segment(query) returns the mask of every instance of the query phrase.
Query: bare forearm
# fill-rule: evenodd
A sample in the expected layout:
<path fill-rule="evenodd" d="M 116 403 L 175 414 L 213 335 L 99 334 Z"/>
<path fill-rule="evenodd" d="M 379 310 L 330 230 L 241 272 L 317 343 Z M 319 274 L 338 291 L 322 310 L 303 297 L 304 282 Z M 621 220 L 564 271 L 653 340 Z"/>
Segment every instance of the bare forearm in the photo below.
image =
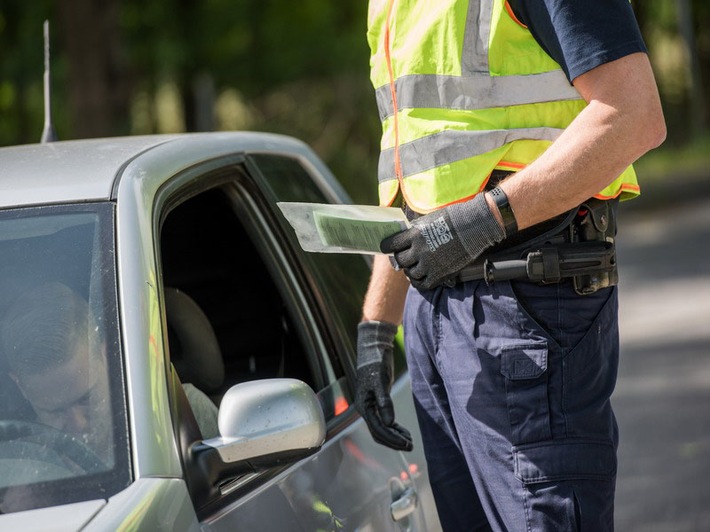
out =
<path fill-rule="evenodd" d="M 546 152 L 532 164 L 501 184 L 516 215 L 518 227 L 522 229 L 543 221 L 575 207 L 607 186 L 639 157 L 662 142 L 665 137 L 665 129 L 660 102 L 648 59 L 644 54 L 635 54 L 597 68 L 575 80 L 575 85 L 589 104 Z"/>
<path fill-rule="evenodd" d="M 377 255 L 374 260 L 373 269 L 370 282 L 363 306 L 363 321 L 373 320 L 390 322 L 398 325 L 402 322 L 403 309 L 409 282 L 403 272 L 394 270 L 387 256 L 383 255 Z"/>

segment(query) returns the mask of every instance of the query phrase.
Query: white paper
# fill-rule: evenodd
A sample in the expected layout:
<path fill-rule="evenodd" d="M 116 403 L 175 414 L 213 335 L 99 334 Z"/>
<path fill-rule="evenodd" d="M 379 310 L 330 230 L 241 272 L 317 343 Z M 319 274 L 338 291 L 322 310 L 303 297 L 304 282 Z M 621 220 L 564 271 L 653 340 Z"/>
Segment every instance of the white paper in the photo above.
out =
<path fill-rule="evenodd" d="M 378 254 L 380 254 L 379 245 L 383 239 L 407 228 L 409 224 L 402 210 L 397 208 L 362 205 L 340 205 L 288 202 L 279 202 L 277 204 L 286 218 L 293 227 L 302 248 L 309 252 Z"/>

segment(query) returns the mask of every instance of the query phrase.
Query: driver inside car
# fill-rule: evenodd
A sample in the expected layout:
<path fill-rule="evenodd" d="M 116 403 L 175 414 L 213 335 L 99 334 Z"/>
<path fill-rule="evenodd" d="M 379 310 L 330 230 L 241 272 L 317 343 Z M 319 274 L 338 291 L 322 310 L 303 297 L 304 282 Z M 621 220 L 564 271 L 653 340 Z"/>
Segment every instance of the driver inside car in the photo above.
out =
<path fill-rule="evenodd" d="M 34 421 L 67 434 L 94 453 L 108 469 L 112 463 L 111 421 L 105 344 L 101 337 L 101 330 L 94 318 L 86 301 L 69 287 L 57 282 L 41 285 L 22 294 L 13 303 L 4 316 L 0 329 L 3 350 L 10 368 L 10 375 L 36 415 Z M 75 470 L 78 466 L 63 456 L 65 466 Z"/>
<path fill-rule="evenodd" d="M 63 464 L 73 470 L 93 472 L 110 468 L 113 464 L 111 414 L 105 343 L 99 326 L 86 300 L 72 289 L 58 282 L 50 282 L 25 292 L 12 303 L 0 325 L 0 340 L 10 371 L 9 375 L 31 407 L 35 418 L 22 420 L 36 422 L 68 435 L 95 456 L 97 460 L 73 447 L 81 460 L 81 465 L 71 460 L 71 454 L 54 449 L 61 457 Z M 202 391 L 191 385 L 185 384 L 185 392 L 204 439 L 219 436 L 217 407 Z"/>

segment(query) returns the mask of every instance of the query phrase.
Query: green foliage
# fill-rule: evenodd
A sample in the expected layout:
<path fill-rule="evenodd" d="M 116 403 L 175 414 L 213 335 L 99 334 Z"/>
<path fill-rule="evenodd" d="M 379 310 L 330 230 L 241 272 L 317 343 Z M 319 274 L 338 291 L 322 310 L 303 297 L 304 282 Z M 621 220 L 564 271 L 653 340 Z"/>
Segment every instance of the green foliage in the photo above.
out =
<path fill-rule="evenodd" d="M 705 134 L 695 138 L 688 142 L 681 145 L 667 143 L 643 156 L 635 165 L 637 172 L 644 182 L 651 184 L 655 181 L 664 179 L 671 175 L 676 179 L 683 179 L 684 184 L 687 179 L 699 178 L 706 179 L 707 173 L 710 166 L 710 134 Z"/>
<path fill-rule="evenodd" d="M 365 37 L 366 2 L 328 2 L 321 0 L 305 0 L 297 4 L 287 0 L 204 0 L 166 0 L 148 3 L 138 0 L 124 0 L 122 9 L 121 26 L 141 90 L 156 94 L 159 84 L 168 80 L 176 82 L 185 101 L 187 128 L 191 129 L 189 111 L 195 80 L 206 78 L 213 83 L 217 97 L 229 91 L 238 95 L 248 114 L 237 121 L 240 127 L 293 135 L 312 145 L 357 200 L 375 202 L 375 178 L 379 129 L 373 93 L 368 80 L 369 53 Z"/>
<path fill-rule="evenodd" d="M 315 148 L 358 202 L 376 202 L 375 183 L 380 127 L 368 74 L 369 53 L 366 40 L 367 1 L 335 2 L 331 0 L 155 0 L 117 0 L 57 2 L 50 0 L 0 0 L 0 145 L 37 142 L 42 128 L 42 22 L 48 18 L 52 23 L 54 119 L 60 138 L 67 139 L 80 134 L 89 120 L 92 134 L 108 135 L 118 131 L 145 133 L 180 130 L 240 128 L 276 132 L 297 136 Z M 686 117 L 690 116 L 687 56 L 679 42 L 677 8 L 681 0 L 634 0 L 633 4 L 654 60 L 670 127 L 668 145 L 676 145 L 687 140 Z M 69 35 L 81 7 L 100 13 L 105 24 L 110 24 L 113 37 L 105 40 L 107 67 L 78 77 L 76 71 L 89 47 L 68 47 Z M 710 33 L 705 31 L 710 20 L 710 3 L 705 0 L 688 0 L 692 9 L 697 49 L 703 80 L 710 84 Z M 100 85 L 112 111 L 100 116 L 81 104 L 98 96 L 95 87 Z M 125 109 L 131 109 L 129 125 L 100 122 L 127 120 Z M 121 90 L 111 91 L 121 80 Z"/>
<path fill-rule="evenodd" d="M 662 99 L 668 124 L 670 144 L 677 144 L 692 141 L 693 135 L 701 134 L 707 127 L 710 116 L 710 93 L 707 89 L 710 83 L 710 36 L 706 30 L 710 19 L 710 4 L 705 0 L 638 0 L 633 3 L 642 32 L 647 43 Z M 687 12 L 692 19 L 689 24 L 683 25 L 682 12 Z"/>
<path fill-rule="evenodd" d="M 43 79 L 43 21 L 51 17 L 51 2 L 47 0 L 38 0 L 31 2 L 20 0 L 3 0 L 0 4 L 0 145 L 20 143 L 39 140 L 42 129 L 43 115 L 42 83 Z M 62 66 L 60 61 L 54 64 L 55 70 L 60 71 Z"/>
<path fill-rule="evenodd" d="M 239 100 L 230 105 L 240 107 L 243 117 L 230 120 L 218 116 L 215 129 L 226 123 L 238 123 L 239 127 L 293 135 L 312 145 L 355 197 L 362 201 L 374 202 L 375 175 L 379 130 L 373 93 L 368 80 L 369 54 L 365 38 L 366 2 L 329 2 L 321 0 L 305 0 L 296 4 L 287 0 L 165 0 L 147 3 L 141 0 L 123 0 L 121 10 L 121 26 L 136 81 L 136 90 L 153 95 L 142 107 L 154 125 L 147 132 L 160 130 L 153 101 L 161 83 L 176 83 L 183 99 L 187 130 L 196 127 L 190 117 L 196 97 L 194 83 L 199 78 L 213 83 L 215 96 L 236 94 Z"/>

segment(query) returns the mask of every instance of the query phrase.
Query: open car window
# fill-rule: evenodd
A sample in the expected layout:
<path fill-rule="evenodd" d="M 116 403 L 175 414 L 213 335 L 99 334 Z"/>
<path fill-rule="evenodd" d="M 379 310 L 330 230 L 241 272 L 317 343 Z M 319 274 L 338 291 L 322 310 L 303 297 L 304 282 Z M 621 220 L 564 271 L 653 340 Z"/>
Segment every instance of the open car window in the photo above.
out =
<path fill-rule="evenodd" d="M 108 497 L 128 485 L 130 479 L 124 394 L 117 314 L 113 227 L 113 206 L 108 203 L 98 203 L 0 211 L 0 510 L 4 513 Z"/>
<path fill-rule="evenodd" d="M 216 409 L 227 391 L 234 385 L 259 379 L 288 378 L 302 380 L 316 392 L 327 422 L 344 412 L 351 400 L 338 359 L 330 356 L 321 334 L 320 317 L 312 313 L 316 304 L 303 288 L 306 282 L 297 262 L 291 260 L 280 236 L 273 231 L 275 221 L 264 218 L 265 209 L 259 191 L 251 187 L 243 168 L 232 168 L 214 178 L 221 184 L 173 202 L 161 222 L 159 257 L 170 359 L 204 440 L 214 436 Z M 270 470 L 229 478 L 219 489 L 231 501 L 246 484 L 257 478 L 264 480 L 285 466 L 281 464 Z M 190 481 L 189 439 L 183 451 L 188 470 L 188 483 L 194 498 L 203 494 Z M 179 426 L 186 422 L 178 416 L 175 420 Z M 215 181 L 208 175 L 204 177 L 207 183 Z"/>
<path fill-rule="evenodd" d="M 312 275 L 312 290 L 318 294 L 318 300 L 331 322 L 328 327 L 333 331 L 339 357 L 349 357 L 354 366 L 355 356 L 354 347 L 357 343 L 357 326 L 362 316 L 362 304 L 370 275 L 370 262 L 367 256 L 361 255 L 330 253 L 306 253 L 301 249 L 294 232 L 286 220 L 274 204 L 275 215 L 282 225 L 283 231 L 303 265 Z M 296 158 L 286 156 L 269 154 L 251 155 L 252 161 L 268 184 L 273 194 L 273 201 L 319 203 L 329 203 L 331 195 L 319 186 L 319 181 L 314 178 L 308 167 Z M 395 346 L 395 377 L 403 374 L 406 369 L 404 350 L 398 342 Z"/>
<path fill-rule="evenodd" d="M 249 218 L 249 208 L 236 186 L 227 185 L 205 191 L 185 201 L 170 211 L 162 224 L 161 235 L 161 263 L 170 351 L 170 358 L 183 384 L 190 383 L 219 403 L 221 397 L 234 384 L 262 378 L 288 377 L 300 379 L 317 391 L 333 381 L 332 368 L 326 368 L 316 341 L 303 322 L 304 318 L 292 292 L 289 280 L 279 272 L 278 259 L 272 256 L 267 234 L 263 232 L 255 236 L 248 228 L 256 221 Z M 187 331 L 178 317 L 183 312 L 191 312 L 193 324 L 198 313 L 202 316 L 200 330 Z M 187 311 L 177 298 L 192 300 L 192 311 Z"/>

